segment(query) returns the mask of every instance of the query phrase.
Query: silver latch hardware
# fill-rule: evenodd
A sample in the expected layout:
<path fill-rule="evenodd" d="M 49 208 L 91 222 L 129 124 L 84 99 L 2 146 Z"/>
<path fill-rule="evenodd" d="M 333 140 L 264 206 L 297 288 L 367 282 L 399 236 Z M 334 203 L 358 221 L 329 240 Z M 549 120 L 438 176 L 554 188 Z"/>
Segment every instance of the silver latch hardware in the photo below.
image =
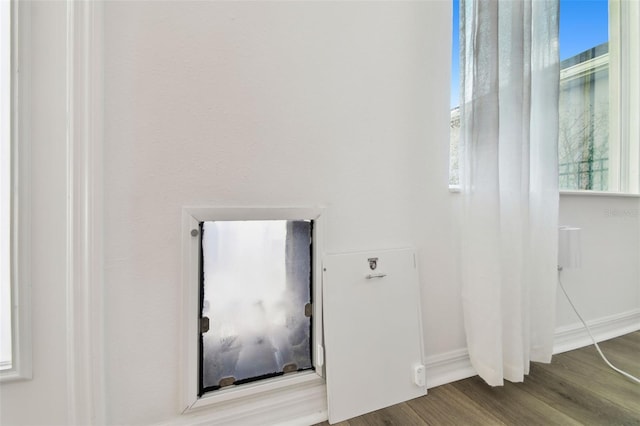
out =
<path fill-rule="evenodd" d="M 368 279 L 383 278 L 387 276 L 387 274 L 381 273 L 377 274 L 369 274 L 364 278 Z"/>
<path fill-rule="evenodd" d="M 371 270 L 375 270 L 377 267 L 377 263 L 378 259 L 377 257 L 375 258 L 368 258 L 369 266 Z"/>

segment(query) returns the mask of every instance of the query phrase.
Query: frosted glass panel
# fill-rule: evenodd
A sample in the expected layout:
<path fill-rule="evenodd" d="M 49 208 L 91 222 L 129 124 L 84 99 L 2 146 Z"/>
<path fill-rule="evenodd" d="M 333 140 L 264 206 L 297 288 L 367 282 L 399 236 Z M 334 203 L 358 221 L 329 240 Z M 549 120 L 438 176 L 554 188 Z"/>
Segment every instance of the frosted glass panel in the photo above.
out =
<path fill-rule="evenodd" d="M 226 221 L 204 222 L 202 226 L 202 269 L 203 277 L 202 316 L 209 319 L 209 329 L 202 334 L 202 374 L 201 391 L 214 390 L 229 384 L 236 384 L 312 367 L 310 346 L 311 318 L 305 315 L 305 305 L 310 303 L 311 251 L 311 221 Z"/>

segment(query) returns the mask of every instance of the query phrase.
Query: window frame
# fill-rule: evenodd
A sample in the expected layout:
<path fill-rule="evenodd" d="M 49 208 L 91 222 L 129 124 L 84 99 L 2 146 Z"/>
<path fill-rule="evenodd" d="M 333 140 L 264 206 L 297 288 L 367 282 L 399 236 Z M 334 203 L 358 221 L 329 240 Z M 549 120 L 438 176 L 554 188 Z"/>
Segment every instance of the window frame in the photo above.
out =
<path fill-rule="evenodd" d="M 227 402 L 258 397 L 267 397 L 296 385 L 315 384 L 324 384 L 324 353 L 322 337 L 322 261 L 324 234 L 324 209 L 315 207 L 184 207 L 182 213 L 183 303 L 181 351 L 183 384 L 181 407 L 184 414 L 203 407 L 221 404 Z M 219 220 L 312 220 L 314 224 L 312 232 L 312 294 L 313 306 L 312 337 L 313 341 L 312 362 L 315 369 L 248 383 L 198 395 L 199 390 L 200 284 L 200 243 L 199 226 L 200 222 Z M 197 230 L 196 235 L 192 234 L 192 230 Z"/>
<path fill-rule="evenodd" d="M 0 109 L 0 131 L 2 132 L 0 150 L 0 157 L 2 161 L 0 165 L 0 181 L 2 185 L 0 189 L 2 198 L 0 217 L 1 221 L 0 239 L 2 258 L 2 265 L 0 269 L 2 273 L 1 281 L 2 289 L 0 314 L 2 329 L 0 340 L 0 345 L 2 349 L 2 357 L 0 357 L 0 371 L 10 369 L 13 363 L 11 347 L 12 338 L 11 321 L 12 304 L 11 299 L 10 255 L 11 227 L 10 219 L 11 203 L 11 137 L 10 133 L 11 125 L 7 126 L 11 116 L 10 110 L 11 100 L 10 96 L 11 62 L 10 54 L 11 50 L 11 4 L 3 1 L 0 5 L 0 41 L 2 45 L 0 49 L 2 56 L 0 60 L 0 93 L 2 97 Z M 8 351 L 8 359 L 3 358 Z M 6 330 L 9 335 L 4 335 Z M 4 363 L 8 361 L 8 367 Z M 5 344 L 8 339 L 9 345 Z"/>
<path fill-rule="evenodd" d="M 30 2 L 10 1 L 11 34 L 10 39 L 10 147 L 11 153 L 10 243 L 11 328 L 12 348 L 12 364 L 11 368 L 0 371 L 0 382 L 27 380 L 32 379 L 31 287 L 30 266 L 31 239 L 30 194 L 31 183 L 30 174 L 30 134 L 29 130 L 30 92 L 29 56 L 30 38 Z"/>
<path fill-rule="evenodd" d="M 640 113 L 640 85 L 637 76 L 640 71 L 640 30 L 633 22 L 637 23 L 640 19 L 640 5 L 637 1 L 609 0 L 609 93 L 610 111 L 609 134 L 609 163 L 617 165 L 618 171 L 610 170 L 609 181 L 618 193 L 640 194 L 640 124 L 632 117 L 638 117 Z"/>

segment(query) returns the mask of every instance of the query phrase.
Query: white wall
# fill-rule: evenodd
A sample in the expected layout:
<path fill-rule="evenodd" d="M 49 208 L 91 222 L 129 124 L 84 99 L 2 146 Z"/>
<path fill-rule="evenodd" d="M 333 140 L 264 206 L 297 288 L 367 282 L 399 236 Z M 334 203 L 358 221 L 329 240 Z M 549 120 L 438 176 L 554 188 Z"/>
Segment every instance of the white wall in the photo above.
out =
<path fill-rule="evenodd" d="M 640 198 L 624 196 L 590 196 L 569 194 L 560 196 L 560 224 L 581 227 L 582 263 L 580 268 L 563 270 L 561 277 L 566 289 L 580 313 L 587 322 L 600 320 L 632 312 L 640 313 L 640 230 Z M 568 329 L 579 322 L 562 293 L 558 291 L 557 316 L 556 322 L 559 329 Z M 635 322 L 639 325 L 640 316 L 635 315 Z"/>
<path fill-rule="evenodd" d="M 450 232 L 449 195 L 447 190 L 448 96 L 448 39 L 450 6 L 447 2 L 377 3 L 281 2 L 255 3 L 113 2 L 105 7 L 105 227 L 107 387 L 108 421 L 119 425 L 161 421 L 177 415 L 177 390 L 179 386 L 180 246 L 181 207 L 189 205 L 328 206 L 326 250 L 335 251 L 393 247 L 412 245 L 420 250 L 425 305 L 425 318 L 428 353 L 463 346 L 456 293 L 451 293 L 449 249 Z M 435 333 L 445 317 L 455 332 Z"/>
<path fill-rule="evenodd" d="M 180 208 L 185 205 L 326 205 L 329 211 L 327 251 L 336 251 L 410 245 L 419 248 L 427 357 L 437 357 L 465 347 L 460 304 L 453 214 L 458 196 L 447 193 L 448 112 L 448 64 L 450 7 L 448 2 L 385 3 L 129 3 L 107 3 L 105 18 L 106 157 L 105 161 L 107 366 L 111 372 L 107 382 L 108 420 L 113 423 L 143 423 L 171 419 L 177 410 L 180 261 Z M 627 311 L 639 307 L 637 282 L 638 231 L 609 238 L 612 222 L 587 216 L 583 203 L 599 203 L 601 199 L 562 199 L 562 222 L 585 227 L 585 245 L 593 228 L 597 243 L 609 241 L 610 255 L 618 252 L 616 273 L 611 262 L 599 269 L 585 251 L 585 291 L 576 303 L 584 303 L 588 320 Z M 601 276 L 618 277 L 618 291 L 599 309 L 605 291 L 596 281 L 595 267 Z M 576 323 L 560 297 L 557 314 L 559 327 Z M 574 280 L 567 271 L 566 282 L 570 288 Z"/>
<path fill-rule="evenodd" d="M 106 419 L 109 424 L 175 423 L 179 416 L 179 332 L 181 301 L 180 208 L 186 205 L 328 206 L 327 251 L 340 251 L 412 245 L 419 249 L 426 357 L 444 359 L 465 349 L 456 260 L 456 236 L 453 216 L 458 196 L 447 191 L 448 156 L 450 3 L 444 1 L 414 2 L 278 2 L 260 3 L 212 2 L 109 2 L 105 4 L 105 118 L 104 170 Z M 34 8 L 34 99 L 34 279 L 34 381 L 1 385 L 1 424 L 62 424 L 66 422 L 65 286 L 64 81 L 65 10 L 62 3 L 43 3 Z M 603 218 L 603 208 L 638 208 L 638 199 L 570 198 L 561 197 L 561 222 L 584 227 L 584 243 L 607 246 L 606 263 L 588 262 L 602 254 L 597 247 L 585 249 L 584 276 L 565 276 L 568 290 L 580 279 L 584 289 L 578 300 L 589 320 L 638 308 L 639 219 Z M 559 299 L 558 325 L 576 323 Z"/>

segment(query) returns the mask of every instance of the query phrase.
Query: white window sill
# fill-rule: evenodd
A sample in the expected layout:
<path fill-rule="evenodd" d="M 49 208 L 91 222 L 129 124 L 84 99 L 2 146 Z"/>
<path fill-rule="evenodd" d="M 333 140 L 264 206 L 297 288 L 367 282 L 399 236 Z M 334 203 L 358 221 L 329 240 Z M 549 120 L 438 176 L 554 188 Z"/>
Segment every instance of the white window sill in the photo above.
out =
<path fill-rule="evenodd" d="M 591 196 L 600 197 L 612 197 L 635 198 L 640 198 L 640 194 L 628 193 L 614 192 L 600 191 L 578 190 L 560 190 L 559 193 L 562 196 L 584 196 L 593 197 Z M 449 193 L 461 193 L 461 187 L 458 185 L 449 185 Z"/>
<path fill-rule="evenodd" d="M 636 198 L 640 198 L 640 194 L 627 193 L 615 192 L 599 191 L 581 190 L 561 190 L 560 193 L 561 196 L 585 196 L 592 197 L 590 196 L 603 197 L 619 197 Z"/>
<path fill-rule="evenodd" d="M 0 371 L 0 383 L 32 380 L 31 370 L 28 368 L 22 370 L 18 370 L 13 368 L 11 369 L 4 369 Z"/>

